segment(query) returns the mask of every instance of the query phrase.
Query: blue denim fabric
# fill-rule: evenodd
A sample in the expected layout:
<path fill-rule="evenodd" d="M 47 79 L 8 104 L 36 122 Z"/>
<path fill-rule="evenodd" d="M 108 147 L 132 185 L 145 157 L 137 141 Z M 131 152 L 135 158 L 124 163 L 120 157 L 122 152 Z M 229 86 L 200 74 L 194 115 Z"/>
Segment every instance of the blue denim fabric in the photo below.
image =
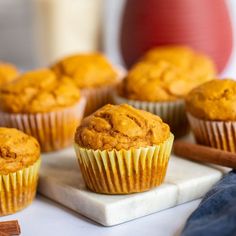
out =
<path fill-rule="evenodd" d="M 205 196 L 197 209 L 192 214 L 187 221 L 184 229 L 181 236 L 232 236 L 236 235 L 236 170 L 229 173 L 222 178 Z"/>

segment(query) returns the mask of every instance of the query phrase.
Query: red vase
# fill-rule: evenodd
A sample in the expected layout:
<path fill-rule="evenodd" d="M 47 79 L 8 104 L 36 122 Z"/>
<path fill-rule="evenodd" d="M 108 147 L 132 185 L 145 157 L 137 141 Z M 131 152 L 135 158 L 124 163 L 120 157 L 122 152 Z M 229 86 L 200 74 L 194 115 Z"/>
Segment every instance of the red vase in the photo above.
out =
<path fill-rule="evenodd" d="M 154 46 L 170 44 L 184 44 L 209 55 L 215 62 L 219 71 L 222 71 L 228 60 L 232 50 L 232 30 L 227 7 L 224 0 L 126 0 L 126 2 L 121 29 L 121 52 L 126 65 L 129 67 L 146 51 Z"/>

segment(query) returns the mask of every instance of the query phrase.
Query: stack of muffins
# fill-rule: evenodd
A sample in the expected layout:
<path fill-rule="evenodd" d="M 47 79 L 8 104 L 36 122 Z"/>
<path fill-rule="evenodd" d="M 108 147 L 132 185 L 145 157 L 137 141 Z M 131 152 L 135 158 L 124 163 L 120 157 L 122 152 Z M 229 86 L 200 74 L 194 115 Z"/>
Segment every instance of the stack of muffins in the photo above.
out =
<path fill-rule="evenodd" d="M 178 46 L 156 48 L 146 53 L 128 72 L 124 79 L 120 81 L 120 72 L 101 54 L 97 53 L 73 55 L 60 60 L 48 68 L 35 70 L 20 74 L 15 67 L 8 64 L 0 64 L 0 126 L 9 128 L 0 128 L 0 215 L 10 214 L 25 207 L 33 200 L 36 189 L 40 159 L 40 147 L 43 152 L 59 150 L 75 143 L 75 149 L 82 174 L 87 187 L 94 192 L 109 194 L 125 194 L 146 191 L 161 184 L 164 180 L 173 142 L 174 136 L 181 136 L 187 133 L 189 129 L 188 120 L 198 143 L 230 151 L 236 153 L 236 82 L 232 80 L 223 80 L 215 79 L 216 73 L 213 62 L 206 56 L 194 51 L 190 48 Z M 112 98 L 116 105 L 110 105 Z"/>

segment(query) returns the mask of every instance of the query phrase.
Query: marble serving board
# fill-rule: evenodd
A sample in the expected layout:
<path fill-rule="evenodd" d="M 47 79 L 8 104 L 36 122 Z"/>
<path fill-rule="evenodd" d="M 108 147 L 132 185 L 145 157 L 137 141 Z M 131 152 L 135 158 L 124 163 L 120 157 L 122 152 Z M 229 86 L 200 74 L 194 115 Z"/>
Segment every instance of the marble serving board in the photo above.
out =
<path fill-rule="evenodd" d="M 132 220 L 136 218 L 148 215 L 202 197 L 222 176 L 227 170 L 217 166 L 209 166 L 189 161 L 172 155 L 169 164 L 165 181 L 162 185 L 147 192 L 127 195 L 106 195 L 93 193 L 87 189 L 82 178 L 73 148 L 69 148 L 62 151 L 43 155 L 42 165 L 38 191 L 45 196 L 93 220 L 105 226 L 111 226 Z"/>

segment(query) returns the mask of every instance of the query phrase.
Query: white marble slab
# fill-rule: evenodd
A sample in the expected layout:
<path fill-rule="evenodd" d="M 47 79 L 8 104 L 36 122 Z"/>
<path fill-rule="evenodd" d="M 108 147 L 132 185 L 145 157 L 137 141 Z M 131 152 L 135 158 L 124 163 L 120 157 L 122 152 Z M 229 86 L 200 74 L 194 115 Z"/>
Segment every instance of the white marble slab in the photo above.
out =
<path fill-rule="evenodd" d="M 173 155 L 168 167 L 167 176 L 164 182 L 176 185 L 178 189 L 178 193 L 177 204 L 181 204 L 201 197 L 212 187 L 212 185 L 222 177 L 222 173 L 221 171 L 205 165 L 180 158 Z"/>
<path fill-rule="evenodd" d="M 110 226 L 129 221 L 133 219 L 157 212 L 201 197 L 211 188 L 211 186 L 219 180 L 223 174 L 222 170 L 211 167 L 189 161 L 173 156 L 171 158 L 169 165 L 165 182 L 161 186 L 146 192 L 136 194 L 111 196 L 111 195 L 96 194 L 86 189 L 85 185 L 82 178 L 73 149 L 71 148 L 59 152 L 43 155 L 43 162 L 41 170 L 39 187 L 38 191 L 42 194 L 105 226 Z"/>

